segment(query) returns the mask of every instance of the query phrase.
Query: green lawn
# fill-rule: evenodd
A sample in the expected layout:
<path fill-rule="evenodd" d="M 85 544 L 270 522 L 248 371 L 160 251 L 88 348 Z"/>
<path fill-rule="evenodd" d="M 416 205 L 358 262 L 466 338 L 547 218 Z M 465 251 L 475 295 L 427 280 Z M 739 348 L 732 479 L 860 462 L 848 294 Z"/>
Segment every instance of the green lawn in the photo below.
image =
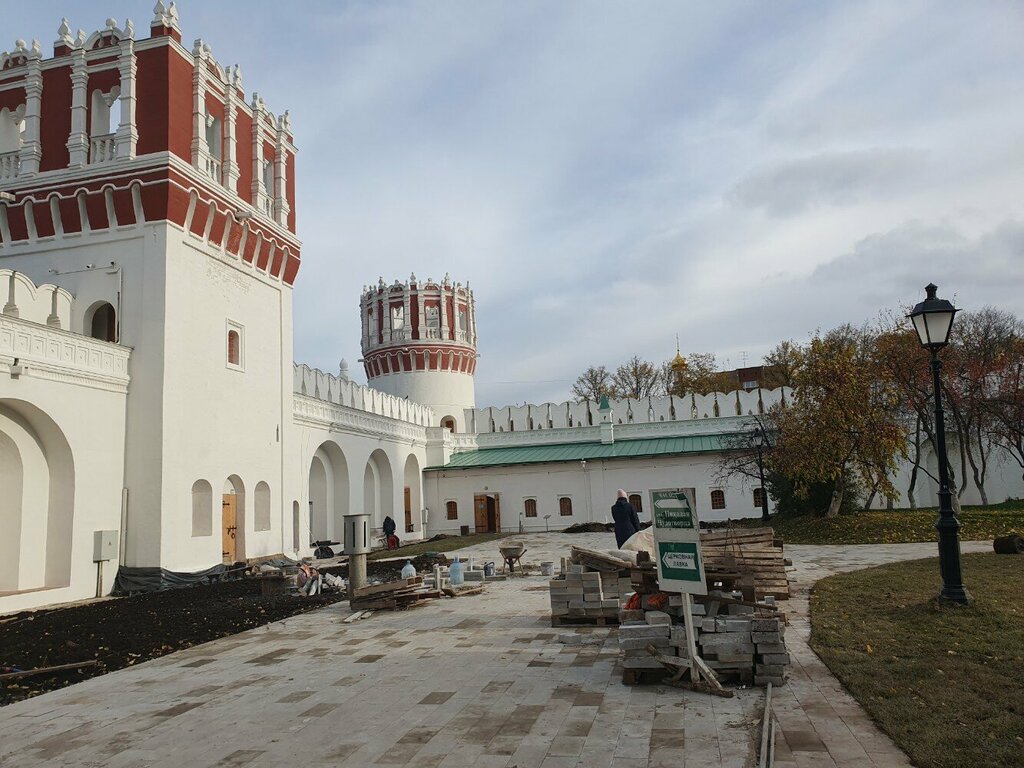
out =
<path fill-rule="evenodd" d="M 786 544 L 846 544 L 901 543 L 938 540 L 934 526 L 937 517 L 935 509 L 919 510 L 866 511 L 830 519 L 814 516 L 782 517 L 772 516 L 771 525 Z M 987 540 L 1012 533 L 1024 534 L 1024 502 L 992 507 L 966 507 L 959 518 L 961 525 L 961 540 Z M 757 519 L 736 522 L 737 527 L 759 527 L 762 523 Z"/>
<path fill-rule="evenodd" d="M 418 542 L 402 546 L 397 550 L 378 550 L 368 555 L 368 560 L 376 560 L 403 557 L 411 557 L 428 552 L 446 552 L 515 535 L 511 533 L 491 533 L 487 534 L 472 534 L 468 536 L 454 536 L 430 542 Z"/>
<path fill-rule="evenodd" d="M 816 584 L 811 599 L 811 646 L 869 714 L 918 765 L 939 768 L 974 768 L 1024 765 L 1024 556 L 985 554 L 967 554 L 963 559 L 963 581 L 977 602 L 970 608 L 938 607 L 934 599 L 940 585 L 937 559 L 898 563 L 823 579 Z"/>

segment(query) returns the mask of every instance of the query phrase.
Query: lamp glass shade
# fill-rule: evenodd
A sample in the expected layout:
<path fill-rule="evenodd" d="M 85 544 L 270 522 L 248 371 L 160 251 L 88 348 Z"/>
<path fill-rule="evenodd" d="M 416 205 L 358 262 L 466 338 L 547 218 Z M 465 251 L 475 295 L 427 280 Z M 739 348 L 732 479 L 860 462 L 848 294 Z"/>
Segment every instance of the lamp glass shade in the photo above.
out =
<path fill-rule="evenodd" d="M 948 344 L 954 316 L 957 310 L 949 301 L 935 297 L 937 289 L 934 284 L 930 284 L 926 287 L 927 295 L 926 300 L 916 305 L 909 316 L 912 321 L 920 342 L 926 348 L 938 349 Z"/>

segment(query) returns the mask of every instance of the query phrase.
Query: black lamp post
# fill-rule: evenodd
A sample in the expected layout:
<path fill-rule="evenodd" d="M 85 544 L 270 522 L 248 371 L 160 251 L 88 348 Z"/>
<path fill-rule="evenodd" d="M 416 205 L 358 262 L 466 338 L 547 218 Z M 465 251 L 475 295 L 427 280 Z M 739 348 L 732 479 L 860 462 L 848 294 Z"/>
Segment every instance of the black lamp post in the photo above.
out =
<path fill-rule="evenodd" d="M 931 363 L 935 401 L 935 428 L 939 478 L 939 516 L 935 526 L 938 532 L 940 570 L 943 583 L 939 597 L 957 604 L 969 604 L 972 599 L 962 583 L 958 531 L 960 526 L 952 507 L 945 439 L 944 416 L 941 400 L 941 385 L 940 378 L 941 364 L 939 353 L 948 343 L 954 317 L 957 310 L 948 300 L 936 298 L 937 286 L 930 284 L 926 288 L 926 299 L 915 306 L 909 317 L 912 321 L 920 342 L 931 354 Z"/>
<path fill-rule="evenodd" d="M 763 450 L 766 445 L 766 441 L 763 428 L 759 425 L 752 437 L 756 452 L 756 459 L 759 473 L 762 519 L 765 523 L 769 521 L 769 512 L 763 463 Z"/>

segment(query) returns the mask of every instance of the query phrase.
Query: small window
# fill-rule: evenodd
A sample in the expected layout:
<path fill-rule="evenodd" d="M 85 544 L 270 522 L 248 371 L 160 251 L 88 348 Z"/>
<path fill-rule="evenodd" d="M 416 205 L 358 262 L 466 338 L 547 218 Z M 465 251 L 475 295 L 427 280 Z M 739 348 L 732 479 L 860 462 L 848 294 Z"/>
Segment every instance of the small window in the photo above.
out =
<path fill-rule="evenodd" d="M 642 514 L 642 496 L 639 494 L 630 494 L 629 497 L 629 503 L 631 504 L 638 515 Z"/>
<path fill-rule="evenodd" d="M 446 511 L 448 520 L 458 520 L 458 513 L 457 502 L 453 500 L 446 502 Z"/>
<path fill-rule="evenodd" d="M 242 370 L 244 366 L 243 329 L 238 325 L 229 321 L 228 324 L 226 340 L 226 355 L 228 367 Z"/>
<path fill-rule="evenodd" d="M 467 319 L 467 314 L 464 309 L 460 309 L 458 315 L 458 324 L 459 330 L 465 332 L 468 326 Z"/>
<path fill-rule="evenodd" d="M 711 508 L 715 510 L 720 509 L 725 509 L 726 507 L 724 491 L 720 490 L 713 490 L 711 493 Z"/>
<path fill-rule="evenodd" d="M 530 498 L 524 500 L 524 517 L 537 518 L 537 508 L 536 499 Z"/>
<path fill-rule="evenodd" d="M 755 508 L 761 508 L 763 504 L 764 498 L 764 493 L 763 489 L 759 487 L 753 490 L 753 504 Z"/>
<path fill-rule="evenodd" d="M 572 516 L 572 501 L 570 497 L 559 497 L 559 510 L 560 516 Z"/>
<path fill-rule="evenodd" d="M 433 306 L 427 306 L 425 310 L 425 314 L 428 328 L 440 328 L 440 320 L 439 307 L 435 305 Z"/>
<path fill-rule="evenodd" d="M 391 314 L 392 330 L 399 330 L 403 328 L 405 324 L 404 313 L 404 306 L 393 306 L 391 309 Z"/>
<path fill-rule="evenodd" d="M 451 417 L 445 417 L 441 422 L 441 427 L 448 430 L 453 433 L 456 432 L 456 424 L 455 420 Z"/>

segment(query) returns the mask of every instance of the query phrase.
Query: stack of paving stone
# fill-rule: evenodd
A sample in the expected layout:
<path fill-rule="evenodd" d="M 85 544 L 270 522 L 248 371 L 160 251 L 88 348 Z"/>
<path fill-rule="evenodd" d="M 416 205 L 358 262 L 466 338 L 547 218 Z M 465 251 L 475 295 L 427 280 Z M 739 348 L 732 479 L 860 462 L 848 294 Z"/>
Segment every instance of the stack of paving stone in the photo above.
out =
<path fill-rule="evenodd" d="M 672 644 L 672 633 L 674 629 L 671 617 L 666 613 L 659 611 L 647 611 L 642 621 L 634 620 L 619 626 L 618 633 L 619 646 L 623 654 L 623 681 L 629 684 L 636 682 L 643 670 L 663 670 L 663 665 L 648 652 L 648 646 L 653 646 L 661 653 L 667 656 L 676 656 L 676 649 Z"/>
<path fill-rule="evenodd" d="M 608 574 L 590 570 L 585 566 L 577 564 L 568 564 L 564 575 L 551 579 L 549 583 L 552 627 L 568 624 L 590 624 L 603 625 L 616 623 L 620 604 L 620 582 L 618 574 Z"/>

